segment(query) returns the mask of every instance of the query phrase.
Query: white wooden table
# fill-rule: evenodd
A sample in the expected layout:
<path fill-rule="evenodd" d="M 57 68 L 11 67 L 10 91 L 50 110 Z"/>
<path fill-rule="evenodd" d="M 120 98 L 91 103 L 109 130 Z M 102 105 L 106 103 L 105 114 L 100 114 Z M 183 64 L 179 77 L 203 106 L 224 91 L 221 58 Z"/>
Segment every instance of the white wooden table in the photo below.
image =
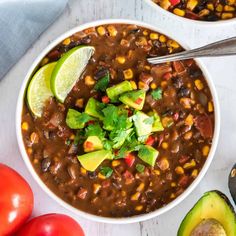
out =
<path fill-rule="evenodd" d="M 227 186 L 227 178 L 231 167 L 236 160 L 236 57 L 206 59 L 204 60 L 212 76 L 218 92 L 220 101 L 222 121 L 220 139 L 214 160 L 208 172 L 202 181 L 187 199 L 179 205 L 167 213 L 154 219 L 144 222 L 126 225 L 112 225 L 93 222 L 87 220 L 73 214 L 61 207 L 46 195 L 32 178 L 24 164 L 18 149 L 15 132 L 15 110 L 18 93 L 22 81 L 30 65 L 37 55 L 54 39 L 62 33 L 80 24 L 94 20 L 108 18 L 125 18 L 141 20 L 155 25 L 165 29 L 166 33 L 176 34 L 178 39 L 184 40 L 191 47 L 199 46 L 227 37 L 236 35 L 236 22 L 230 25 L 209 27 L 184 25 L 180 22 L 158 14 L 141 0 L 73 0 L 69 2 L 62 16 L 45 32 L 41 36 L 22 58 L 11 70 L 0 83 L 0 161 L 14 168 L 22 174 L 30 184 L 34 192 L 35 198 L 35 202 L 34 215 L 38 215 L 51 212 L 58 212 L 70 215 L 78 220 L 81 224 L 85 231 L 86 235 L 93 236 L 114 236 L 118 235 L 141 236 L 174 236 L 182 219 L 187 212 L 205 191 L 215 189 L 221 190 L 229 196 L 229 192 Z"/>

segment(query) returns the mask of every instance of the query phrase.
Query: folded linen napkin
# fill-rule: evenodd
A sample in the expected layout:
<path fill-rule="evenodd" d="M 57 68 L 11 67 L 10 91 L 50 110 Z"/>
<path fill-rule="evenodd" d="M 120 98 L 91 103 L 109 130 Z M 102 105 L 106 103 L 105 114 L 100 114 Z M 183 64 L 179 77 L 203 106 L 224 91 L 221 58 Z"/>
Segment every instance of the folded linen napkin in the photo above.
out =
<path fill-rule="evenodd" d="M 60 15 L 66 6 L 67 0 L 0 0 L 0 81 L 7 72 L 19 59 L 26 51 L 44 30 Z"/>

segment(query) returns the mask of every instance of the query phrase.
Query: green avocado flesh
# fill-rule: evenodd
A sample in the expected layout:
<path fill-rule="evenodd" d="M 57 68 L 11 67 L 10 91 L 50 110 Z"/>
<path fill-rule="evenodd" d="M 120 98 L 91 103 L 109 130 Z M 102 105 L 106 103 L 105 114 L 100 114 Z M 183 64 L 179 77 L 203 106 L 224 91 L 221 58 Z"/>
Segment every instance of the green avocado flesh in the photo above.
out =
<path fill-rule="evenodd" d="M 226 196 L 222 193 L 218 191 L 209 191 L 204 194 L 184 218 L 179 228 L 177 236 L 208 236 L 212 235 L 213 236 L 236 236 L 236 217 L 232 207 L 229 201 Z"/>

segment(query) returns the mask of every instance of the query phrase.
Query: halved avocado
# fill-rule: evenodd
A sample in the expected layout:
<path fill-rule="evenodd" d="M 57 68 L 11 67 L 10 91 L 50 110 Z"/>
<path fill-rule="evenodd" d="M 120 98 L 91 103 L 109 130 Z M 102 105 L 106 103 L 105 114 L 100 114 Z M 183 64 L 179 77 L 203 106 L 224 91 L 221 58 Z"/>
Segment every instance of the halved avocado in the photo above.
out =
<path fill-rule="evenodd" d="M 204 236 L 214 235 L 219 236 L 236 236 L 236 216 L 232 206 L 227 197 L 222 193 L 218 191 L 214 190 L 215 191 L 210 191 L 205 193 L 188 213 L 183 220 L 179 228 L 177 236 L 195 236 L 199 235 Z"/>

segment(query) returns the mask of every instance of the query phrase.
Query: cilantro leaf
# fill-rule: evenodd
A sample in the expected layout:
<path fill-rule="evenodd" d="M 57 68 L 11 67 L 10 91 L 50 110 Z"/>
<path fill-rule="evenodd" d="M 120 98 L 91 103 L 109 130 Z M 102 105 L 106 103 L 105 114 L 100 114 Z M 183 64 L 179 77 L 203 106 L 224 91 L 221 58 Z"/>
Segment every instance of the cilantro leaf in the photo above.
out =
<path fill-rule="evenodd" d="M 145 166 L 141 164 L 137 164 L 136 166 L 136 170 L 140 173 L 142 173 L 144 171 L 145 167 Z"/>
<path fill-rule="evenodd" d="M 87 137 L 92 136 L 96 136 L 98 137 L 102 140 L 104 138 L 105 134 L 103 130 L 99 124 L 97 123 L 93 124 L 90 124 L 90 125 L 86 127 L 85 132 L 85 136 Z"/>
<path fill-rule="evenodd" d="M 114 132 L 111 132 L 109 138 L 110 136 L 110 138 L 113 142 L 113 148 L 116 149 L 120 148 L 124 143 L 125 141 L 133 130 L 132 127 L 131 129 L 125 130 L 118 130 Z"/>
<path fill-rule="evenodd" d="M 66 122 L 67 125 L 72 129 L 80 129 L 84 128 L 85 125 L 88 121 L 93 120 L 95 119 L 85 113 L 81 113 L 76 110 L 72 109 L 69 109 L 67 113 Z"/>
<path fill-rule="evenodd" d="M 111 104 L 110 103 L 107 107 L 102 110 L 102 111 L 104 115 L 103 124 L 104 129 L 109 130 L 113 130 L 116 125 L 117 122 L 119 117 L 118 110 L 119 109 L 115 106 Z"/>
<path fill-rule="evenodd" d="M 103 142 L 103 148 L 107 150 L 112 150 L 112 141 L 105 139 Z"/>
<path fill-rule="evenodd" d="M 112 175 L 113 171 L 113 169 L 109 167 L 101 167 L 101 171 L 100 169 L 101 174 L 105 176 L 107 178 L 108 178 Z"/>
<path fill-rule="evenodd" d="M 151 94 L 153 98 L 153 99 L 158 100 L 160 100 L 162 97 L 162 89 L 160 88 L 158 88 L 154 90 L 151 92 Z"/>
<path fill-rule="evenodd" d="M 94 88 L 96 91 L 100 91 L 104 92 L 106 89 L 109 83 L 110 79 L 109 73 L 107 73 L 103 78 L 99 79 L 94 87 Z"/>

